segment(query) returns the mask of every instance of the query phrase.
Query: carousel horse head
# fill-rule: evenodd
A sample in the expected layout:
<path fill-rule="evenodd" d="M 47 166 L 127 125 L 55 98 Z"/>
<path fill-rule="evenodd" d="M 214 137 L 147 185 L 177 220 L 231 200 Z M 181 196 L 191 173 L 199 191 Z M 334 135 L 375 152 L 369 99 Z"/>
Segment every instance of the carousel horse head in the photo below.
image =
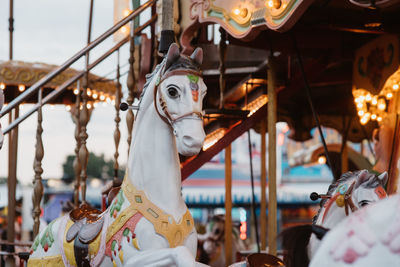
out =
<path fill-rule="evenodd" d="M 164 122 L 171 126 L 176 142 L 177 148 L 179 153 L 185 156 L 191 156 L 197 154 L 203 146 L 205 135 L 203 127 L 202 114 L 202 102 L 207 90 L 206 86 L 203 80 L 200 68 L 203 58 L 203 52 L 201 48 L 197 48 L 190 57 L 180 54 L 178 46 L 172 43 L 157 75 L 154 92 L 154 103 L 157 113 Z"/>
<path fill-rule="evenodd" d="M 0 112 L 2 108 L 4 103 L 4 97 L 3 90 L 0 89 Z M 0 149 L 2 148 L 3 142 L 3 134 L 1 130 L 1 123 L 0 126 Z"/>
<path fill-rule="evenodd" d="M 360 171 L 344 173 L 337 182 L 330 185 L 328 192 L 320 204 L 321 208 L 314 219 L 314 223 L 330 227 L 335 226 L 328 223 L 330 217 L 335 216 L 334 223 L 335 225 L 337 223 L 337 219 L 341 220 L 344 216 L 348 216 L 350 211 L 353 212 L 371 203 L 387 197 L 386 193 L 384 189 L 388 179 L 388 175 L 386 171 L 378 176 L 366 170 L 362 170 Z M 336 212 L 333 210 L 341 210 L 343 208 L 344 212 Z"/>
<path fill-rule="evenodd" d="M 287 253 L 285 261 L 287 267 L 295 266 L 299 267 L 308 266 L 309 259 L 313 257 L 319 246 L 320 242 L 315 235 L 311 235 L 319 228 L 313 226 L 318 225 L 332 229 L 349 215 L 365 206 L 387 197 L 386 193 L 384 189 L 388 179 L 386 171 L 380 175 L 376 175 L 366 170 L 344 173 L 338 180 L 330 185 L 327 194 L 321 195 L 314 193 L 310 196 L 314 201 L 317 198 L 322 198 L 320 205 L 321 207 L 313 220 L 313 225 L 301 225 L 288 228 L 280 234 L 283 246 Z"/>
<path fill-rule="evenodd" d="M 321 266 L 328 267 L 346 266 L 361 267 L 384 266 L 399 266 L 400 260 L 400 195 L 395 194 L 382 201 L 373 204 L 352 214 L 345 219 L 333 229 L 329 231 L 321 243 L 321 245 L 310 263 L 310 267 L 317 267 Z"/>

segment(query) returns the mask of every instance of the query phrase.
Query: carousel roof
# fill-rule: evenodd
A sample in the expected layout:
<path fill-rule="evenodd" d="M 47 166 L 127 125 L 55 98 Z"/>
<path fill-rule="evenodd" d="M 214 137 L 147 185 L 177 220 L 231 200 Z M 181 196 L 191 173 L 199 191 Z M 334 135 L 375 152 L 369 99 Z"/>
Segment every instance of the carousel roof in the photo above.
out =
<path fill-rule="evenodd" d="M 58 67 L 57 65 L 52 65 L 44 63 L 34 62 L 34 63 L 19 61 L 0 61 L 0 85 L 4 91 L 6 104 L 26 89 L 37 82 L 49 73 Z M 89 87 L 93 92 L 89 99 L 94 101 L 102 95 L 106 98 L 114 95 L 116 90 L 116 86 L 115 82 L 93 74 L 89 74 Z M 48 82 L 44 88 L 44 96 L 52 90 L 66 82 L 73 77 L 80 73 L 78 70 L 69 68 Z M 53 103 L 58 104 L 69 104 L 73 102 L 77 93 L 75 89 L 78 85 L 75 83 L 68 87 L 66 91 L 54 100 Z M 36 96 L 32 96 L 27 102 L 37 102 Z"/>
<path fill-rule="evenodd" d="M 305 76 L 308 82 L 316 111 L 323 126 L 333 128 L 346 135 L 349 141 L 358 142 L 371 137 L 372 130 L 378 126 L 375 120 L 361 126 L 357 113 L 352 93 L 354 57 L 357 50 L 370 41 L 384 34 L 392 33 L 396 34 L 400 33 L 398 14 L 400 7 L 400 1 L 393 1 L 390 6 L 379 6 L 375 9 L 365 8 L 347 1 L 297 1 L 310 4 L 291 28 L 280 32 L 263 27 L 259 28 L 243 39 L 222 22 L 204 17 L 196 26 L 198 32 L 192 41 L 193 46 L 202 46 L 205 54 L 204 67 L 205 81 L 209 89 L 205 101 L 205 108 L 217 108 L 219 96 L 218 46 L 209 40 L 209 23 L 218 22 L 229 32 L 226 63 L 226 73 L 225 108 L 241 108 L 247 103 L 266 93 L 268 56 L 272 49 L 276 68 L 276 74 L 278 121 L 288 122 L 291 132 L 290 137 L 297 141 L 304 141 L 311 138 L 310 132 L 316 125 L 307 97 L 302 72 L 299 66 L 296 52 L 299 51 L 302 58 Z M 227 127 L 237 122 L 231 119 L 227 122 L 225 118 L 220 118 L 208 126 L 210 132 L 219 127 Z M 183 32 L 182 40 L 190 39 L 189 32 Z M 239 4 L 252 1 L 231 1 Z M 212 7 L 204 6 L 207 10 Z M 208 13 L 209 17 L 215 13 Z M 256 29 L 252 23 L 252 28 Z"/>

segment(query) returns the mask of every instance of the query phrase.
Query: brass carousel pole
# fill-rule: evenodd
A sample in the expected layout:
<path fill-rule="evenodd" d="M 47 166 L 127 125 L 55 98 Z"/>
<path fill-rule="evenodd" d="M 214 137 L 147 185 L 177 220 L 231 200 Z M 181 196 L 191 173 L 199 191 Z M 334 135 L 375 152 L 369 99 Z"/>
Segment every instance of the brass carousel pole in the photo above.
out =
<path fill-rule="evenodd" d="M 115 94 L 115 109 L 116 113 L 114 121 L 115 121 L 116 125 L 114 133 L 115 150 L 114 157 L 114 185 L 119 182 L 118 181 L 118 171 L 119 167 L 118 160 L 119 154 L 118 150 L 120 139 L 120 135 L 119 124 L 121 120 L 119 115 L 121 99 L 121 94 L 120 73 L 120 53 L 118 48 L 117 53 L 117 86 Z"/>
<path fill-rule="evenodd" d="M 231 149 L 231 145 L 228 145 L 225 149 L 225 227 L 224 231 L 225 237 L 225 265 L 227 266 L 232 263 L 232 170 Z M 221 38 L 219 44 L 219 66 L 220 74 L 219 78 L 220 96 L 219 109 L 224 109 L 224 93 L 226 84 L 225 79 L 225 72 L 226 48 L 226 33 L 224 29 L 220 26 L 220 32 Z"/>
<path fill-rule="evenodd" d="M 261 139 L 261 178 L 260 176 L 261 182 L 261 202 L 260 211 L 261 233 L 261 250 L 265 250 L 267 246 L 267 218 L 266 211 L 267 207 L 266 194 L 267 179 L 266 174 L 266 129 L 267 125 L 265 120 L 262 120 L 261 125 L 261 133 L 260 131 Z"/>
<path fill-rule="evenodd" d="M 76 95 L 75 112 L 72 112 L 73 119 L 75 123 L 75 137 L 76 143 L 75 154 L 75 158 L 73 164 L 75 176 L 74 193 L 74 206 L 77 208 L 79 205 L 79 196 L 80 178 L 81 166 L 79 158 L 80 142 L 80 105 L 81 107 L 80 99 L 81 91 L 80 80 L 78 80 L 77 83 L 77 89 L 78 91 Z"/>
<path fill-rule="evenodd" d="M 136 91 L 136 82 L 134 69 L 135 55 L 134 57 L 135 51 L 135 45 L 134 26 L 134 22 L 133 20 L 131 24 L 130 39 L 130 47 L 129 68 L 127 80 L 128 95 L 127 100 L 128 105 L 132 105 L 134 100 L 134 94 Z M 126 117 L 126 120 L 128 132 L 128 136 L 127 140 L 128 144 L 128 156 L 129 154 L 130 147 L 132 136 L 132 132 L 134 120 L 134 115 L 132 110 L 128 109 Z"/>
<path fill-rule="evenodd" d="M 8 220 L 7 229 L 7 242 L 14 242 L 15 236 L 15 228 L 14 224 L 15 220 L 15 209 L 16 201 L 15 197 L 16 191 L 17 169 L 17 160 L 18 138 L 18 127 L 15 127 L 9 135 L 9 149 L 8 160 L 9 158 L 8 167 L 8 205 L 7 222 Z M 13 60 L 13 33 L 14 29 L 13 6 L 13 0 L 9 0 L 9 60 Z M 19 106 L 16 106 L 14 110 L 14 118 L 13 117 L 13 112 L 10 110 L 9 117 L 9 123 L 18 118 L 19 114 Z M 6 262 L 6 266 L 15 266 L 14 257 L 7 257 Z M 8 246 L 7 251 L 11 252 L 15 251 L 13 246 Z"/>
<path fill-rule="evenodd" d="M 277 109 L 277 100 L 275 88 L 275 72 L 273 59 L 272 52 L 269 58 L 268 69 L 268 129 L 268 177 L 269 181 L 268 186 L 269 197 L 268 208 L 268 241 L 269 251 L 268 253 L 276 256 L 276 252 L 277 248 L 276 244 L 277 228 L 277 206 L 276 183 L 276 131 Z"/>
<path fill-rule="evenodd" d="M 86 145 L 86 141 L 88 137 L 87 130 L 87 124 L 89 120 L 89 113 L 87 105 L 88 96 L 87 93 L 89 86 L 89 73 L 88 69 L 89 61 L 89 51 L 86 54 L 86 73 L 84 79 L 84 83 L 82 93 L 82 110 L 80 113 L 80 128 L 81 126 L 80 141 L 79 158 L 81 166 L 81 175 L 80 175 L 82 203 L 86 203 L 86 190 L 87 168 L 89 154 Z M 89 26 L 88 33 L 88 39 L 87 43 L 89 44 L 91 40 L 92 17 L 93 15 L 93 0 L 91 0 L 90 3 Z"/>
<path fill-rule="evenodd" d="M 34 181 L 33 183 L 34 187 L 33 198 L 32 196 L 33 204 L 33 219 L 34 221 L 33 232 L 34 239 L 39 232 L 41 210 L 40 207 L 41 200 L 43 196 L 43 189 L 42 178 L 41 176 L 43 172 L 42 165 L 42 160 L 44 155 L 44 151 L 42 139 L 43 128 L 42 127 L 42 94 L 43 90 L 42 87 L 39 91 L 38 100 L 39 104 L 38 115 L 38 122 L 36 136 L 36 148 L 34 164 L 33 164 L 35 175 Z"/>

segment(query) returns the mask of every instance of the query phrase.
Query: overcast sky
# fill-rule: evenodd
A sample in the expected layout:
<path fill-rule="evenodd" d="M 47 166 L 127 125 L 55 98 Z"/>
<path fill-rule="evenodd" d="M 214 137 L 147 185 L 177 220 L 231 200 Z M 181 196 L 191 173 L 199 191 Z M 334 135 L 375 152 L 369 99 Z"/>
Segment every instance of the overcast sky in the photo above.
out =
<path fill-rule="evenodd" d="M 71 0 L 67 1 L 55 0 L 14 0 L 14 17 L 15 21 L 14 42 L 14 60 L 33 62 L 40 62 L 59 65 L 63 63 L 86 45 L 89 7 L 90 0 Z M 68 154 L 73 154 L 75 146 L 74 129 L 70 114 L 66 111 L 64 106 L 59 105 L 52 109 L 48 106 L 44 106 L 43 117 L 43 136 L 44 150 L 43 167 L 44 171 L 43 178 L 60 178 L 62 174 L 62 164 Z M 100 105 L 94 111 L 88 126 L 88 150 L 97 154 L 104 153 L 107 159 L 111 159 L 115 151 L 113 136 L 115 125 L 114 119 L 115 113 L 114 107 L 110 105 L 106 107 Z M 19 180 L 24 183 L 30 183 L 34 175 L 33 166 L 37 115 L 35 114 L 21 124 L 19 132 L 18 163 L 17 175 Z M 97 37 L 113 25 L 113 0 L 95 0 L 93 20 L 92 40 Z M 0 60 L 8 60 L 9 53 L 8 36 L 9 0 L 0 1 Z M 126 127 L 125 114 L 122 112 L 120 154 L 120 163 L 125 164 L 127 157 Z M 110 60 L 106 60 L 92 71 L 98 75 L 105 75 L 116 68 L 116 54 Z M 5 143 L 0 153 L 0 177 L 7 176 L 8 138 L 5 138 Z M 91 55 L 91 59 L 95 59 L 107 50 L 114 44 L 111 37 L 104 44 L 95 49 Z M 121 66 L 128 61 L 128 44 L 121 51 Z M 8 123 L 8 115 L 0 120 L 3 130 Z M 73 68 L 82 69 L 84 61 L 79 61 Z M 125 87 L 126 76 L 122 78 L 122 83 Z M 21 111 L 27 110 L 30 106 L 25 105 Z"/>

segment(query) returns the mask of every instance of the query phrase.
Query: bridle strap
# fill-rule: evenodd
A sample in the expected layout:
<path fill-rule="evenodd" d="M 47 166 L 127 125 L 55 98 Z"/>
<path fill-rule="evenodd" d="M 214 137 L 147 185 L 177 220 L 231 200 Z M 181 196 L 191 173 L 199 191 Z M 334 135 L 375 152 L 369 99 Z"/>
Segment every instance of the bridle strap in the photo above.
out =
<path fill-rule="evenodd" d="M 159 110 L 157 104 L 157 96 L 159 89 L 159 85 L 166 79 L 172 76 L 177 75 L 193 75 L 197 76 L 202 77 L 202 73 L 201 72 L 189 69 L 177 69 L 166 73 L 162 75 L 162 77 L 158 80 L 154 89 L 154 103 L 155 109 L 157 113 L 164 122 L 172 127 L 174 123 L 178 121 L 186 118 L 190 118 L 202 120 L 203 116 L 201 112 L 194 112 L 194 111 L 186 113 L 174 119 L 170 114 L 166 103 L 161 93 L 159 95 L 159 102 L 165 116 L 162 115 Z"/>
<path fill-rule="evenodd" d="M 359 209 L 355 206 L 355 205 L 352 199 L 352 195 L 355 185 L 355 181 L 354 181 L 344 195 L 345 207 L 345 212 L 347 217 L 349 214 L 349 206 L 352 213 Z"/>

